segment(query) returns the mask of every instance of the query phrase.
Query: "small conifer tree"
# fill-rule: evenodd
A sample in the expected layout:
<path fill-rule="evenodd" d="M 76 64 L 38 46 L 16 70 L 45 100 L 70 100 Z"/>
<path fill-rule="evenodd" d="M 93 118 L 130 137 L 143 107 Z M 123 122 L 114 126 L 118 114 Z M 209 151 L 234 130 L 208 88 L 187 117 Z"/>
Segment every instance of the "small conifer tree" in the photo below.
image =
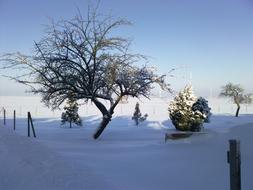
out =
<path fill-rule="evenodd" d="M 132 120 L 134 120 L 136 125 L 139 125 L 139 123 L 145 121 L 148 116 L 148 114 L 145 114 L 143 117 L 140 111 L 139 104 L 137 101 L 135 108 L 134 114 L 133 115 Z"/>
<path fill-rule="evenodd" d="M 82 125 L 82 121 L 80 117 L 79 118 L 78 109 L 78 105 L 76 101 L 77 100 L 75 100 L 71 97 L 69 97 L 66 103 L 66 104 L 63 109 L 64 109 L 64 113 L 63 111 L 61 118 L 62 119 L 61 121 L 62 125 L 66 123 L 67 122 L 69 122 L 70 126 L 70 128 L 72 127 L 72 123 L 76 123 L 75 124 L 80 126 Z"/>
<path fill-rule="evenodd" d="M 199 97 L 196 102 L 192 105 L 192 109 L 195 113 L 197 111 L 201 112 L 202 116 L 203 114 L 204 122 L 208 123 L 209 121 L 210 123 L 210 116 L 212 115 L 210 111 L 211 109 L 208 105 L 208 101 L 204 98 L 203 97 Z"/>

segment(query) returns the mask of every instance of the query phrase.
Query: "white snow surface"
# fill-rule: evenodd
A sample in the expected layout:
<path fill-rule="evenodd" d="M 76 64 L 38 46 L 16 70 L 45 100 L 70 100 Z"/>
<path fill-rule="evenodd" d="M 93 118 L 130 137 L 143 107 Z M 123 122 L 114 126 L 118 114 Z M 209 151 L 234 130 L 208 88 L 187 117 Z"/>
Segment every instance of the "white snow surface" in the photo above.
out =
<path fill-rule="evenodd" d="M 229 189 L 229 166 L 227 162 L 228 139 L 237 139 L 241 141 L 242 171 L 242 189 L 247 190 L 253 189 L 252 175 L 253 171 L 253 151 L 252 147 L 253 141 L 253 114 L 242 114 L 237 118 L 227 113 L 215 113 L 211 118 L 211 122 L 204 125 L 204 134 L 194 135 L 188 138 L 176 140 L 169 140 L 165 143 L 165 133 L 171 133 L 176 131 L 168 118 L 168 101 L 163 99 L 141 100 L 140 109 L 143 114 L 148 113 L 149 118 L 137 127 L 131 119 L 136 101 L 140 100 L 132 100 L 127 104 L 120 104 L 117 108 L 113 119 L 98 140 L 93 140 L 92 136 L 100 122 L 101 116 L 92 104 L 82 106 L 80 111 L 83 121 L 83 127 L 74 126 L 71 130 L 68 126 L 60 126 L 60 110 L 53 113 L 39 104 L 36 98 L 22 97 L 1 97 L 0 106 L 8 107 L 6 126 L 3 125 L 2 116 L 0 120 L 0 190 L 85 190 L 166 190 L 220 190 Z M 27 121 L 25 111 L 31 111 L 37 138 L 27 137 Z M 12 110 L 17 109 L 16 131 L 13 130 Z"/>

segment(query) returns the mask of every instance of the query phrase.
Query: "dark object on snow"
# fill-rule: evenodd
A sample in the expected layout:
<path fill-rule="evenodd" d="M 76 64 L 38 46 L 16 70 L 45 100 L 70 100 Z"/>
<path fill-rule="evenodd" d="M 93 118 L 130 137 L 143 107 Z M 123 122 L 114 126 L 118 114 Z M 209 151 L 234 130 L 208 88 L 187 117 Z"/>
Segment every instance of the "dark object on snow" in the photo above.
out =
<path fill-rule="evenodd" d="M 140 111 L 139 104 L 137 101 L 135 108 L 135 111 L 133 115 L 132 120 L 134 120 L 136 125 L 139 125 L 139 123 L 145 121 L 147 119 L 148 115 L 149 114 L 145 114 L 143 117 Z"/>
<path fill-rule="evenodd" d="M 13 129 L 16 130 L 16 110 L 14 110 L 13 115 L 14 113 L 13 118 Z"/>
<path fill-rule="evenodd" d="M 177 133 L 167 134 L 166 132 L 165 137 L 165 143 L 168 139 L 175 140 L 189 137 L 194 133 L 190 132 L 192 133 Z"/>
<path fill-rule="evenodd" d="M 203 135 L 208 133 L 204 132 L 191 132 L 185 131 L 187 132 L 181 132 L 169 133 L 165 133 L 165 144 L 167 140 L 177 140 L 190 137 L 190 136 L 195 135 Z"/>
<path fill-rule="evenodd" d="M 230 190 L 241 190 L 241 159 L 240 146 L 240 142 L 241 141 L 232 139 L 233 140 L 229 140 L 229 145 L 230 147 L 228 152 L 227 153 L 227 162 L 229 163 L 230 167 Z"/>
<path fill-rule="evenodd" d="M 28 137 L 30 137 L 30 128 L 31 126 L 34 138 L 36 138 L 35 129 L 34 128 L 33 121 L 31 115 L 31 114 L 29 111 L 27 115 L 28 116 L 27 120 L 28 118 L 27 123 L 28 121 L 27 125 L 28 123 Z"/>
<path fill-rule="evenodd" d="M 7 110 L 3 109 L 4 119 L 4 125 L 6 125 L 6 111 Z"/>

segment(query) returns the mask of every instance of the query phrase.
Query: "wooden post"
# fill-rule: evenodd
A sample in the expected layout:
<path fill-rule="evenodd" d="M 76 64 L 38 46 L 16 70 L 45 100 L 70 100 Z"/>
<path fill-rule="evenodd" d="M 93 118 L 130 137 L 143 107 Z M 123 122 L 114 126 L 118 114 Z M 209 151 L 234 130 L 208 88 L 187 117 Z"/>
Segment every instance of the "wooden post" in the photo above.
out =
<path fill-rule="evenodd" d="M 30 113 L 30 120 L 33 133 L 33 135 L 36 139 L 35 129 L 34 128 L 33 121 Z"/>
<path fill-rule="evenodd" d="M 13 128 L 15 131 L 16 127 L 16 110 L 14 110 L 14 119 L 13 117 L 14 121 L 13 120 L 14 124 L 13 122 Z"/>
<path fill-rule="evenodd" d="M 35 131 L 32 119 L 30 112 L 28 112 L 28 137 L 30 137 L 30 124 L 31 124 L 33 135 L 35 138 L 36 136 Z"/>
<path fill-rule="evenodd" d="M 6 125 L 6 111 L 7 110 L 3 109 L 4 117 L 4 125 Z"/>
<path fill-rule="evenodd" d="M 30 117 L 29 119 L 30 114 L 29 113 L 31 112 L 28 112 L 27 116 L 28 130 L 28 137 L 30 137 Z"/>
<path fill-rule="evenodd" d="M 241 161 L 240 146 L 240 142 L 241 141 L 232 139 L 233 140 L 229 140 L 229 146 L 230 148 L 228 152 L 227 153 L 227 160 L 230 165 L 230 190 L 241 190 Z"/>

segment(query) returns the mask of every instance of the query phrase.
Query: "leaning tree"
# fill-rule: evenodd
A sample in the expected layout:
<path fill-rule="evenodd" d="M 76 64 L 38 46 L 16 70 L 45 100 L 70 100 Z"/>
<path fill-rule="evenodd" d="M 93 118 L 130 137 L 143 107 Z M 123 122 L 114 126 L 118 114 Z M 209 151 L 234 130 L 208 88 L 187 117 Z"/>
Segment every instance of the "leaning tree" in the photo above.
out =
<path fill-rule="evenodd" d="M 154 71 L 145 65 L 140 67 L 135 63 L 146 61 L 145 57 L 139 54 L 132 53 L 129 49 L 132 40 L 118 36 L 114 29 L 131 23 L 123 19 L 115 19 L 110 16 L 97 14 L 97 11 L 88 11 L 87 17 L 83 17 L 80 13 L 73 20 L 64 20 L 57 22 L 52 22 L 47 28 L 45 35 L 39 42 L 35 42 L 33 55 L 26 55 L 19 53 L 15 53 L 5 54 L 2 58 L 6 63 L 5 68 L 18 68 L 20 75 L 10 77 L 19 82 L 30 86 L 31 92 L 42 95 L 42 102 L 53 109 L 58 108 L 68 98 L 68 94 L 71 94 L 75 100 L 91 100 L 101 112 L 103 116 L 102 120 L 94 135 L 95 140 L 99 137 L 110 121 L 117 105 L 124 96 L 140 97 L 139 96 L 149 97 L 152 86 L 155 83 L 159 84 L 163 89 L 169 90 L 169 84 L 165 84 L 165 75 L 158 75 Z M 110 106 L 105 106 L 104 100 L 110 102 Z"/>
<path fill-rule="evenodd" d="M 230 97 L 237 106 L 237 108 L 236 112 L 235 117 L 238 117 L 239 115 L 240 108 L 240 104 L 244 103 L 246 104 L 250 104 L 252 101 L 251 94 L 244 94 L 244 90 L 239 84 L 235 84 L 229 83 L 222 87 L 222 92 L 221 90 L 220 96 L 229 97 Z"/>

